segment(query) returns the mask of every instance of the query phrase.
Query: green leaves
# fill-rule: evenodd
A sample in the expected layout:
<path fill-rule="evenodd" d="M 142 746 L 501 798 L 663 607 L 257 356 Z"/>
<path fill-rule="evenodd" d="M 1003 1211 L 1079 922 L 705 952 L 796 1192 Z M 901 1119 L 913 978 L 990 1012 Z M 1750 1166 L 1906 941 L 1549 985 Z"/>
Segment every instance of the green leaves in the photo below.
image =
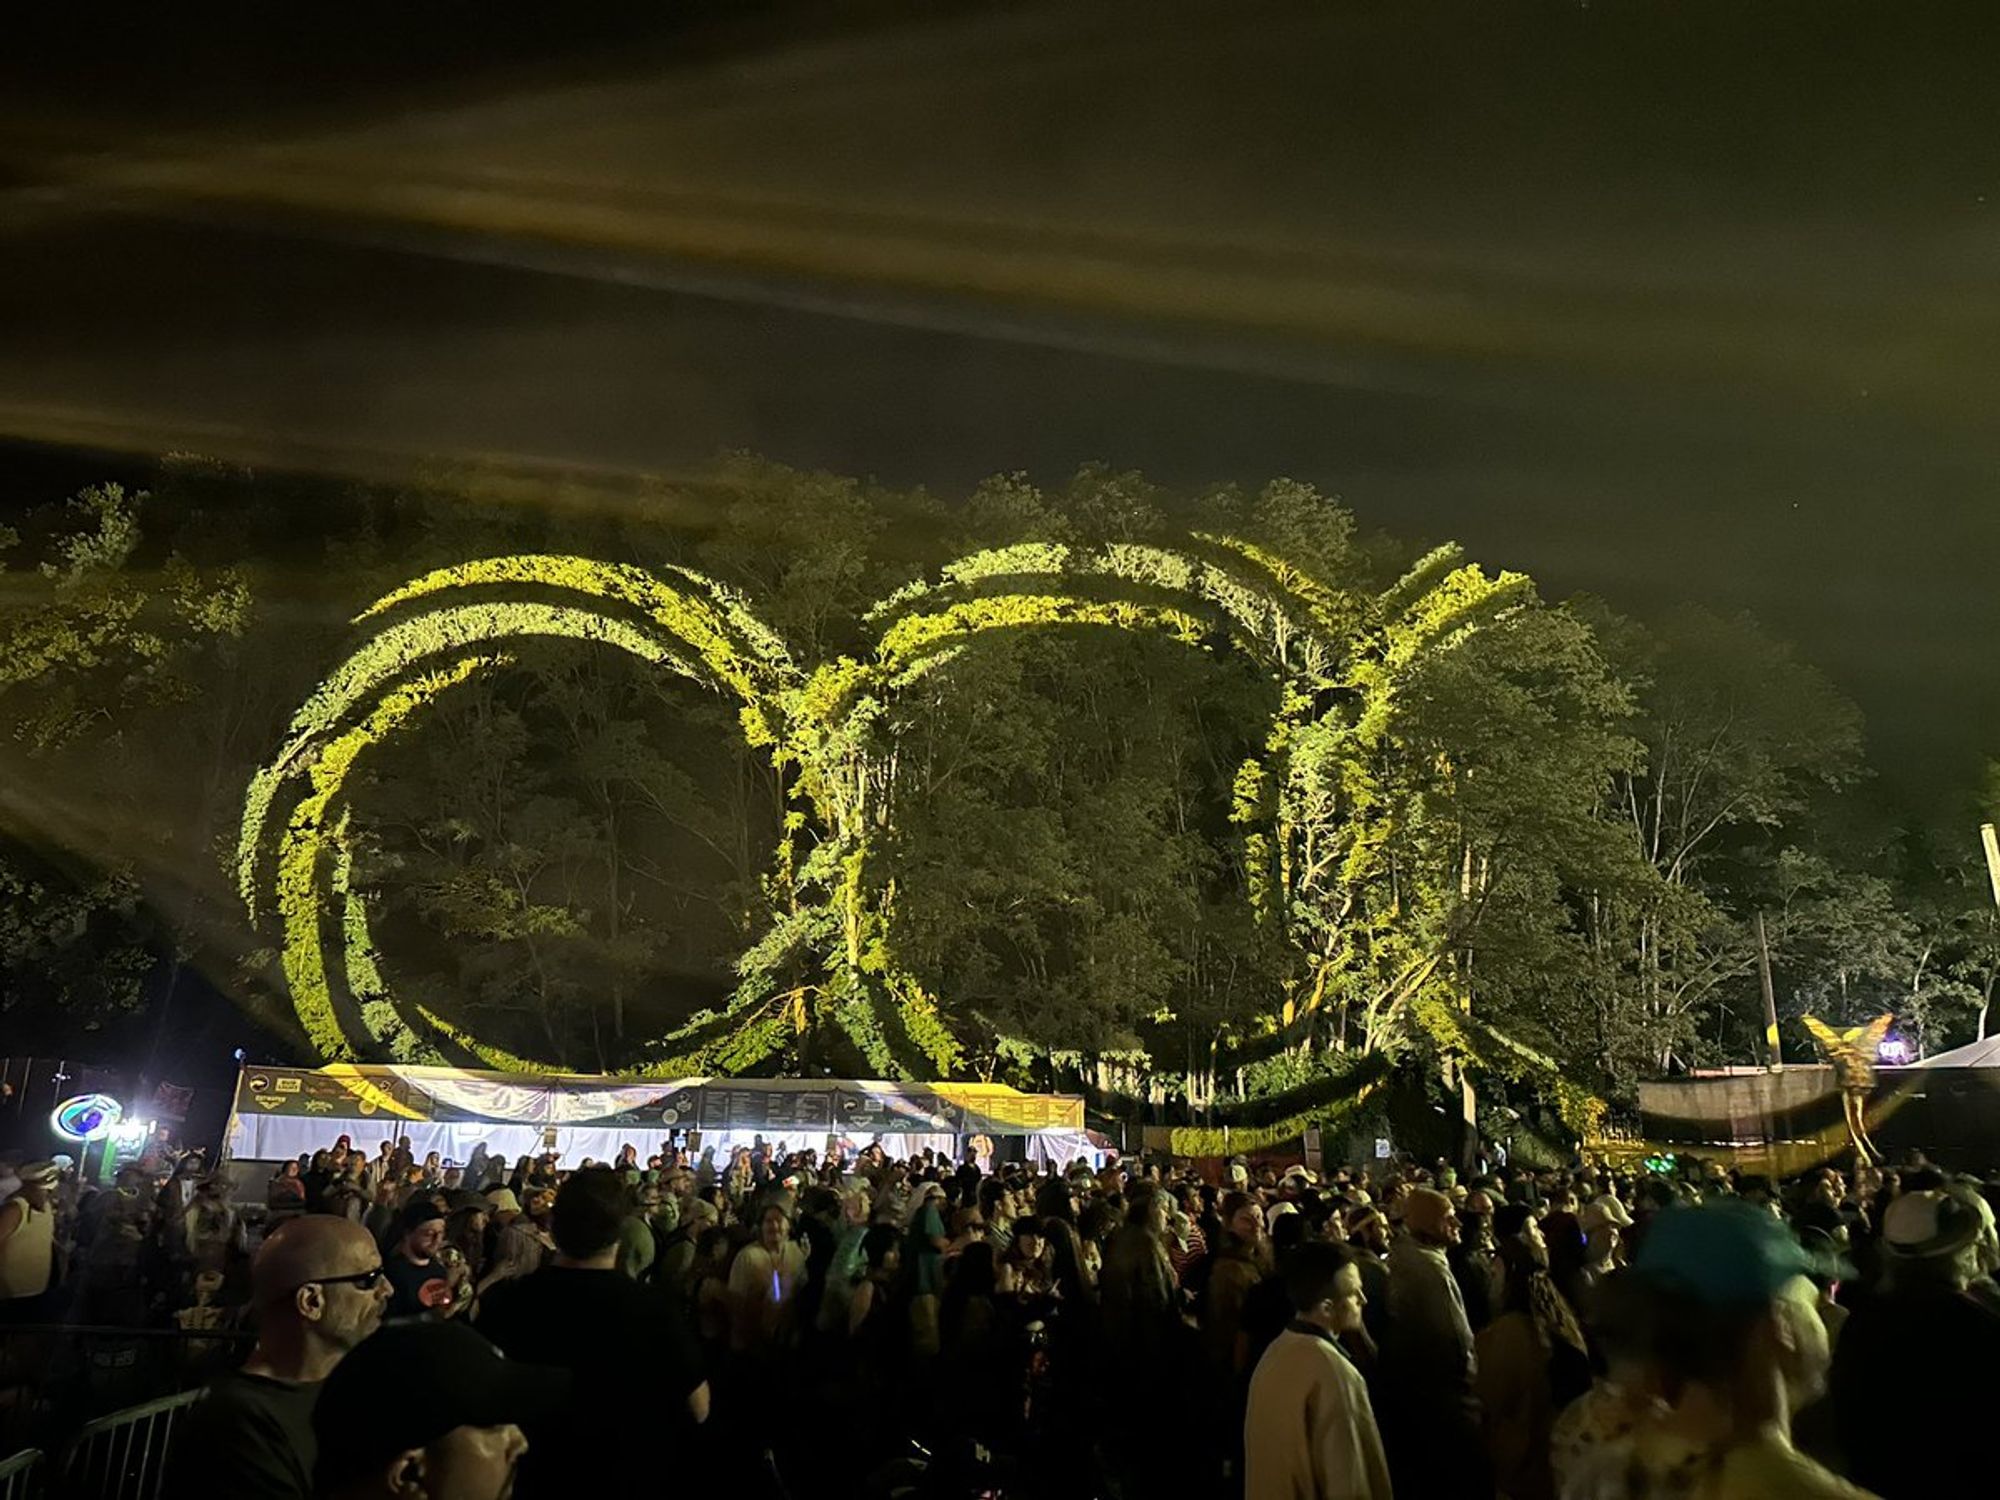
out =
<path fill-rule="evenodd" d="M 1056 1055 L 1150 1057 L 1162 1090 L 1206 1105 L 1257 1057 L 1307 1078 L 1355 1057 L 1473 1064 L 1508 1088 L 1553 1088 L 1546 1073 L 1615 1088 L 1670 1061 L 1738 1048 L 1751 914 L 1767 911 L 1787 1008 L 1895 989 L 1926 1034 L 1961 1026 L 1994 987 L 1975 904 L 1881 848 L 1863 858 L 1806 833 L 1859 763 L 1853 712 L 1782 647 L 1737 622 L 1689 616 L 1646 631 L 1595 606 L 1549 607 L 1522 575 L 1476 568 L 1453 546 L 1418 557 L 1367 541 L 1337 501 L 1294 481 L 1187 496 L 1103 467 L 1048 489 L 1003 476 L 956 503 L 741 458 L 649 491 L 643 511 L 529 506 L 456 475 L 404 496 L 366 498 L 306 597 L 259 626 L 244 576 L 178 558 L 142 525 L 142 496 L 103 486 L 13 551 L 0 668 L 4 745 L 26 766 L 59 749 L 130 773 L 133 828 L 174 778 L 144 752 L 163 742 L 227 799 L 264 757 L 246 804 L 239 874 L 283 939 L 284 966 L 318 1048 L 592 1067 L 819 1067 L 916 1074 L 1041 1065 Z M 57 955 L 62 881 L 32 859 L 15 869 L 16 950 Z M 189 535 L 236 536 L 230 476 L 174 467 L 175 503 L 215 508 Z M 218 815 L 189 799 L 170 818 L 205 860 Z M 84 875 L 88 944 L 104 943 L 117 903 Z M 334 667 L 317 692 L 297 692 L 295 661 Z M 334 635 L 369 589 L 382 596 L 344 642 Z M 121 980 L 88 1004 L 116 1014 Z M 245 499 L 250 528 L 284 528 Z"/>

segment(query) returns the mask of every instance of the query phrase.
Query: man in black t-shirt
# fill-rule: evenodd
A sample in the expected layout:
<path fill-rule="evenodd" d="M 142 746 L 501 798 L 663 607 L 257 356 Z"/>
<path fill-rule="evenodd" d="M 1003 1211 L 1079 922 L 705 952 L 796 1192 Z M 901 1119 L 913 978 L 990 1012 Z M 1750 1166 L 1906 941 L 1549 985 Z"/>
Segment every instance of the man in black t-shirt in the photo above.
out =
<path fill-rule="evenodd" d="M 176 1429 L 164 1491 L 167 1500 L 308 1500 L 316 1450 L 311 1420 L 322 1383 L 349 1351 L 375 1331 L 390 1293 L 376 1244 L 360 1226 L 334 1216 L 306 1215 L 279 1226 L 265 1239 L 251 1268 L 260 1340 L 241 1369 L 213 1380 Z"/>
<path fill-rule="evenodd" d="M 630 1208 L 629 1190 L 608 1168 L 577 1171 L 557 1192 L 551 1225 L 557 1252 L 551 1263 L 523 1279 L 502 1283 L 486 1295 L 477 1326 L 511 1359 L 566 1368 L 575 1377 L 570 1407 L 556 1419 L 528 1429 L 530 1449 L 521 1471 L 520 1496 L 659 1492 L 665 1484 L 658 1443 L 632 1441 L 633 1434 L 689 1434 L 708 1417 L 709 1393 L 699 1350 L 676 1307 L 659 1287 L 635 1282 L 615 1269 L 619 1229 Z M 685 1452 L 675 1457 L 678 1481 L 686 1480 Z"/>
<path fill-rule="evenodd" d="M 445 1235 L 445 1215 L 434 1200 L 420 1197 L 406 1205 L 397 1220 L 398 1240 L 384 1264 L 392 1291 L 388 1316 L 396 1319 L 449 1316 L 453 1300 L 448 1269 L 438 1255 Z"/>

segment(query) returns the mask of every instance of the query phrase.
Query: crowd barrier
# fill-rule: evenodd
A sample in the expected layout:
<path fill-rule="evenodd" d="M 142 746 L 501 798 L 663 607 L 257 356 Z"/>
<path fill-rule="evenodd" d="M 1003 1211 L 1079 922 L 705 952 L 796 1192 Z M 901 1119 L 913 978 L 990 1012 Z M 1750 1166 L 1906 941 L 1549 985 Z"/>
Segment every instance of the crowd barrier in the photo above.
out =
<path fill-rule="evenodd" d="M 29 1500 L 38 1493 L 66 1498 L 72 1491 L 64 1475 L 85 1434 L 117 1433 L 121 1421 L 142 1421 L 165 1402 L 183 1401 L 211 1377 L 240 1362 L 253 1337 L 239 1330 L 200 1331 L 50 1324 L 0 1329 L 0 1453 L 37 1448 L 47 1455 L 39 1489 L 0 1490 L 0 1500 Z M 140 1463 L 147 1454 L 147 1433 L 140 1431 L 133 1438 L 132 1462 Z M 151 1495 L 127 1486 L 121 1493 Z"/>
<path fill-rule="evenodd" d="M 38 1500 L 42 1453 L 37 1449 L 29 1448 L 0 1461 L 0 1500 Z"/>
<path fill-rule="evenodd" d="M 64 1453 L 60 1474 L 61 1500 L 157 1500 L 163 1487 L 176 1421 L 200 1395 L 199 1390 L 189 1390 L 107 1415 L 86 1424 L 73 1438 Z"/>

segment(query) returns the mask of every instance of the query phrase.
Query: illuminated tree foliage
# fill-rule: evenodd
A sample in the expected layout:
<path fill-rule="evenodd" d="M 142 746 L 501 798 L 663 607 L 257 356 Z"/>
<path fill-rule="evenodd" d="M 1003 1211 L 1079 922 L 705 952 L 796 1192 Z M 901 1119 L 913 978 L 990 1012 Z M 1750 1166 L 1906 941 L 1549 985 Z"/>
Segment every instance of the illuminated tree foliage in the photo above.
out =
<path fill-rule="evenodd" d="M 765 750 L 786 792 L 782 831 L 762 886 L 768 909 L 727 1002 L 646 1045 L 637 1068 L 672 1075 L 750 1069 L 820 1023 L 831 1022 L 879 1076 L 948 1076 L 968 1066 L 968 1046 L 1006 1041 L 1007 1031 L 941 1002 L 936 966 L 904 958 L 905 911 L 923 905 L 919 891 L 897 882 L 897 828 L 921 817 L 921 789 L 900 760 L 927 697 L 956 676 L 978 684 L 977 657 L 998 642 L 1156 640 L 1200 658 L 1230 657 L 1267 685 L 1275 712 L 1227 778 L 1250 941 L 1268 955 L 1272 988 L 1252 987 L 1230 1038 L 1387 1055 L 1419 1040 L 1450 1061 L 1518 1075 L 1550 1063 L 1472 1016 L 1465 957 L 1495 881 L 1494 854 L 1440 816 L 1451 778 L 1473 775 L 1482 753 L 1412 737 L 1443 664 L 1480 638 L 1544 616 L 1525 577 L 1482 573 L 1449 547 L 1430 554 L 1384 589 L 1363 586 L 1352 559 L 1296 559 L 1241 535 L 1197 531 L 1176 548 L 1124 537 L 1029 540 L 972 552 L 862 611 L 868 647 L 803 672 L 743 599 L 689 568 L 652 573 L 563 554 L 493 557 L 435 570 L 387 594 L 357 619 L 377 629 L 300 708 L 281 754 L 251 782 L 239 847 L 239 879 L 253 914 L 273 881 L 287 983 L 313 1043 L 331 1057 L 387 1050 L 517 1068 L 558 1066 L 500 1050 L 388 985 L 351 867 L 345 785 L 356 762 L 434 698 L 495 662 L 497 646 L 557 637 L 613 648 L 736 700 L 747 743 Z M 1248 509 L 1266 535 L 1309 524 L 1319 497 L 1276 486 Z M 1456 837 L 1442 880 L 1427 863 L 1445 836 Z M 1397 772 L 1414 752 L 1431 775 Z M 1478 882 L 1459 879 L 1460 866 L 1477 857 Z"/>
<path fill-rule="evenodd" d="M 1404 1098 L 1413 1081 L 1470 1112 L 1472 1091 L 1553 1105 L 1574 1125 L 1661 1065 L 1756 1057 L 1755 917 L 1769 933 L 1788 1048 L 1806 1057 L 1803 1012 L 1847 1026 L 1885 1010 L 1932 1050 L 1972 1033 L 1994 990 L 1993 914 L 1975 844 L 1909 836 L 1857 806 L 1855 716 L 1824 681 L 1746 623 L 1680 615 L 1643 629 L 1594 605 L 1548 606 L 1525 579 L 1361 534 L 1339 503 L 1298 483 L 1180 495 L 1099 467 L 1048 490 L 1005 476 L 952 501 L 738 458 L 624 499 L 452 472 L 390 492 L 242 476 L 182 458 L 164 465 L 151 502 L 108 486 L 24 522 L 0 617 L 0 997 L 11 1035 L 60 1037 L 137 1012 L 163 968 L 234 995 L 294 1053 L 522 1068 L 980 1076 L 1138 1097 L 1190 1147 L 1275 1140 Z"/>
<path fill-rule="evenodd" d="M 251 602 L 245 580 L 233 569 L 205 570 L 145 539 L 142 522 L 154 504 L 148 494 L 105 483 L 85 489 L 65 504 L 30 513 L 21 528 L 0 527 L 0 1029 L 12 1047 L 73 1046 L 79 1032 L 92 1032 L 139 1009 L 145 977 L 178 939 L 171 922 L 145 907 L 145 874 L 177 839 L 161 829 L 137 783 L 162 734 L 188 717 L 218 654 L 244 630 Z M 60 770 L 69 773 L 74 791 L 52 797 L 41 784 Z"/>

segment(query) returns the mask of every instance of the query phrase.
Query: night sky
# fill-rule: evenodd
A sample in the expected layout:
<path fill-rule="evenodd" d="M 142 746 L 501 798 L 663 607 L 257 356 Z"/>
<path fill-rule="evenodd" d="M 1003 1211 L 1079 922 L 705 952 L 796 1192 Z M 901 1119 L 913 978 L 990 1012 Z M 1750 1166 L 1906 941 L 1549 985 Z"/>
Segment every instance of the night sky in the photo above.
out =
<path fill-rule="evenodd" d="M 1888 793 L 1941 818 L 2000 747 L 2000 420 L 2000 100 L 1987 7 L 1908 4 L 1073 4 L 762 6 L 749 17 L 576 40 L 498 34 L 470 43 L 245 34 L 173 56 L 168 32 L 14 49 L 0 80 L 0 440 L 154 453 L 175 448 L 378 471 L 428 455 L 498 455 L 613 472 L 674 469 L 728 448 L 950 490 L 1002 469 L 1052 480 L 1095 458 L 1185 484 L 1297 475 L 1341 494 L 1366 522 L 1419 538 L 1459 537 L 1481 558 L 1643 614 L 1683 599 L 1754 611 L 1861 702 Z"/>

